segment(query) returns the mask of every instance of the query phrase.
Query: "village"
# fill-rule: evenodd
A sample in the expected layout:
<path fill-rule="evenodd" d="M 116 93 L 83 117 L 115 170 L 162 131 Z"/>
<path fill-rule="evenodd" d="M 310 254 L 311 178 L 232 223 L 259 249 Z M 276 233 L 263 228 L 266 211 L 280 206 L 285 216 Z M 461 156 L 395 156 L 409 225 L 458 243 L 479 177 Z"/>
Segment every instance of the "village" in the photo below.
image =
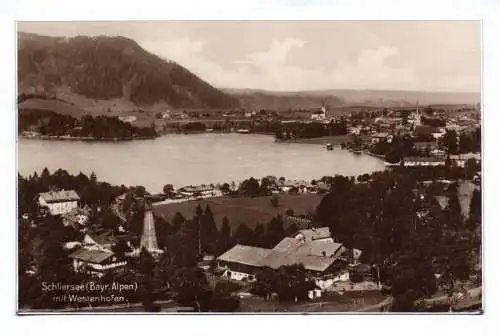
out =
<path fill-rule="evenodd" d="M 233 237 L 222 244 L 215 227 L 213 232 L 203 232 L 203 220 L 214 221 L 208 204 L 203 212 L 198 202 L 205 200 L 256 199 L 267 197 L 271 208 L 277 208 L 284 197 L 298 197 L 310 195 L 324 200 L 334 193 L 340 177 L 322 177 L 312 181 L 289 180 L 284 177 L 267 176 L 260 179 L 251 178 L 240 182 L 181 187 L 176 189 L 171 185 L 165 185 L 162 193 L 153 194 L 128 190 L 108 201 L 108 205 L 83 201 L 76 190 L 53 187 L 36 195 L 34 212 L 21 213 L 21 221 L 34 228 L 47 217 L 61 218 L 62 226 L 72 231 L 63 242 L 63 249 L 73 272 L 84 279 L 107 279 L 111 273 L 121 273 L 143 261 L 144 252 L 160 263 L 167 254 L 169 259 L 176 248 L 159 237 L 164 234 L 164 223 L 176 225 L 170 205 L 181 204 L 198 204 L 193 219 L 181 219 L 178 224 L 182 238 L 194 244 L 188 253 L 194 253 L 197 267 L 214 289 L 219 282 L 234 283 L 234 288 L 225 294 L 239 300 L 238 307 L 254 311 L 273 309 L 283 311 L 302 310 L 310 301 L 309 309 L 376 311 L 389 311 L 394 302 L 380 273 L 382 264 L 373 260 L 373 255 L 354 242 L 345 243 L 345 236 L 332 231 L 333 226 L 318 219 L 317 210 L 311 209 L 306 213 L 295 213 L 292 208 L 278 210 L 282 212 L 268 224 L 267 233 L 272 225 L 281 225 L 279 232 L 264 244 L 253 245 L 251 239 Z M 358 186 L 370 185 L 379 178 L 390 178 L 392 168 L 405 176 L 411 171 L 424 172 L 417 180 L 413 204 L 427 196 L 430 189 L 438 189 L 436 199 L 449 198 L 446 190 L 458 185 L 459 194 L 465 190 L 469 198 L 460 201 L 463 211 L 481 187 L 480 150 L 473 141 L 480 124 L 476 113 L 464 113 L 456 117 L 438 114 L 435 120 L 445 120 L 442 127 L 429 126 L 418 104 L 414 111 L 405 117 L 389 111 L 383 116 L 353 124 L 349 129 L 351 141 L 331 145 L 332 135 L 321 138 L 323 150 L 341 150 L 362 151 L 383 157 L 389 170 L 382 174 L 362 175 L 345 181 Z M 473 281 L 444 281 L 439 299 L 431 299 L 432 305 L 443 304 L 452 310 L 451 299 L 456 310 L 466 300 L 476 303 L 479 296 L 471 296 L 467 288 L 474 289 Z M 267 277 L 278 277 L 288 278 L 290 292 L 276 293 L 276 278 L 263 288 Z M 312 123 L 329 124 L 336 122 L 326 118 L 328 109 L 324 108 L 312 116 Z M 162 206 L 171 213 L 169 218 L 153 210 Z M 416 211 L 420 221 L 429 216 L 429 211 Z M 182 228 L 192 221 L 194 225 L 189 233 L 184 232 Z M 33 266 L 26 270 L 27 276 L 36 274 L 38 270 Z M 410 139 L 411 147 L 400 146 L 402 139 Z M 436 282 L 445 277 L 446 273 L 436 273 Z M 390 160 L 392 151 L 399 151 L 395 159 Z M 182 307 L 177 310 L 197 310 L 193 307 Z M 170 279 L 166 284 L 167 291 L 173 285 Z M 444 201 L 442 208 L 447 211 L 449 205 Z M 161 297 L 170 305 L 175 301 Z M 131 227 L 130 220 L 135 220 L 135 228 Z M 240 227 L 232 235 L 239 235 Z M 481 272 L 475 265 L 475 274 Z M 182 216 L 178 211 L 174 217 Z"/>

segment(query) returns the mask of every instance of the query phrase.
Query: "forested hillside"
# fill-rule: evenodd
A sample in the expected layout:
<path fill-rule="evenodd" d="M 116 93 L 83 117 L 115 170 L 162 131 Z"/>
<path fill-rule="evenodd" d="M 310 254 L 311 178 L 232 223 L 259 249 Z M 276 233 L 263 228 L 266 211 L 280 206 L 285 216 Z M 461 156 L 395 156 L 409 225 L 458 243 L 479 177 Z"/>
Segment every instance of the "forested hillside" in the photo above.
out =
<path fill-rule="evenodd" d="M 237 100 L 215 88 L 175 62 L 165 60 L 142 49 L 135 41 L 122 37 L 92 37 L 80 36 L 72 38 L 47 37 L 32 34 L 18 33 L 18 88 L 20 93 L 36 89 L 46 92 L 52 92 L 63 87 L 75 93 L 94 99 L 107 99 L 122 98 L 140 106 L 164 102 L 173 107 L 191 107 L 224 108 L 238 106 Z"/>

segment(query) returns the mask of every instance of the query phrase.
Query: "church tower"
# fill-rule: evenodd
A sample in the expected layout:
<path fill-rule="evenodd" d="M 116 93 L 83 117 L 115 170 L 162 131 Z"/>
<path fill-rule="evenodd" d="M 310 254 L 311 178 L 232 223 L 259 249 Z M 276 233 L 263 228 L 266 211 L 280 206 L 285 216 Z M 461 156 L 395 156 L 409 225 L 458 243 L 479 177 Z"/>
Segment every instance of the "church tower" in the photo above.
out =
<path fill-rule="evenodd" d="M 419 103 L 417 100 L 416 105 L 415 120 L 414 125 L 417 126 L 421 125 L 421 113 L 419 107 Z"/>
<path fill-rule="evenodd" d="M 141 241 L 140 248 L 144 248 L 152 254 L 159 254 L 164 252 L 158 248 L 157 239 L 152 209 L 152 204 L 151 199 L 145 197 L 145 208 L 144 217 L 143 232 L 141 237 Z"/>

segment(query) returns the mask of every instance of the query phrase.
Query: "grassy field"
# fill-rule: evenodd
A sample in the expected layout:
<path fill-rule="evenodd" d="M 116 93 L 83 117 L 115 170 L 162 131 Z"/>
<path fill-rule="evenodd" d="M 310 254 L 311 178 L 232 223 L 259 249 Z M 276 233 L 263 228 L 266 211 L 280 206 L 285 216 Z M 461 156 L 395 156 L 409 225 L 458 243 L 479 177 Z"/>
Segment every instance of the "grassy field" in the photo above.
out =
<path fill-rule="evenodd" d="M 201 205 L 203 209 L 209 205 L 214 215 L 215 220 L 219 229 L 222 224 L 222 220 L 224 216 L 228 217 L 230 226 L 235 228 L 242 223 L 245 223 L 248 227 L 253 228 L 259 223 L 265 224 L 273 217 L 279 214 L 284 215 L 286 210 L 290 208 L 294 210 L 295 214 L 302 214 L 309 210 L 314 212 L 322 197 L 315 194 L 308 194 L 296 195 L 284 194 L 279 196 L 280 199 L 278 207 L 273 207 L 270 202 L 271 196 L 251 198 L 241 197 L 242 198 L 221 197 L 206 199 L 198 201 L 191 201 L 179 203 L 156 205 L 154 207 L 155 214 L 159 215 L 171 222 L 176 212 L 181 212 L 185 218 L 189 218 L 194 215 L 197 204 Z"/>

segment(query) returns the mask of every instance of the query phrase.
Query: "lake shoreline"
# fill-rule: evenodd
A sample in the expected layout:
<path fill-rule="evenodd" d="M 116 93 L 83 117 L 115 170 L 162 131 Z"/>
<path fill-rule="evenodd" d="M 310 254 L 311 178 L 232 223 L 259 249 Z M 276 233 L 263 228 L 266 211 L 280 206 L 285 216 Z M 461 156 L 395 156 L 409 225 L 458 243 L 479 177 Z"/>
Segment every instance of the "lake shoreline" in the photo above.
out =
<path fill-rule="evenodd" d="M 62 141 L 74 141 L 97 142 L 127 142 L 137 140 L 154 140 L 160 136 L 150 137 L 144 137 L 122 138 L 104 138 L 84 137 L 62 136 L 56 136 L 36 135 L 32 136 L 22 135 L 18 135 L 18 139 L 39 140 Z"/>
<path fill-rule="evenodd" d="M 323 145 L 330 144 L 335 145 L 339 145 L 342 143 L 346 143 L 351 142 L 350 136 L 351 135 L 348 134 L 344 135 L 328 136 L 313 138 L 292 139 L 288 140 L 278 140 L 275 142 L 285 144 L 289 143 L 300 144 L 308 144 Z"/>
<path fill-rule="evenodd" d="M 252 177 L 277 176 L 292 180 L 309 180 L 323 176 L 333 176 L 337 174 L 353 176 L 387 169 L 382 160 L 370 155 L 358 155 L 339 149 L 328 151 L 320 146 L 284 145 L 275 142 L 271 135 L 226 133 L 204 133 L 195 135 L 169 134 L 165 136 L 160 136 L 153 141 L 82 141 L 78 139 L 64 139 L 69 141 L 60 141 L 56 138 L 49 138 L 50 142 L 32 137 L 18 137 L 18 166 L 20 174 L 26 176 L 35 171 L 39 173 L 45 168 L 53 171 L 59 168 L 64 169 L 73 174 L 94 172 L 98 178 L 117 185 L 141 185 L 153 193 L 160 192 L 165 184 L 172 184 L 179 187 L 193 185 L 239 181 Z"/>

